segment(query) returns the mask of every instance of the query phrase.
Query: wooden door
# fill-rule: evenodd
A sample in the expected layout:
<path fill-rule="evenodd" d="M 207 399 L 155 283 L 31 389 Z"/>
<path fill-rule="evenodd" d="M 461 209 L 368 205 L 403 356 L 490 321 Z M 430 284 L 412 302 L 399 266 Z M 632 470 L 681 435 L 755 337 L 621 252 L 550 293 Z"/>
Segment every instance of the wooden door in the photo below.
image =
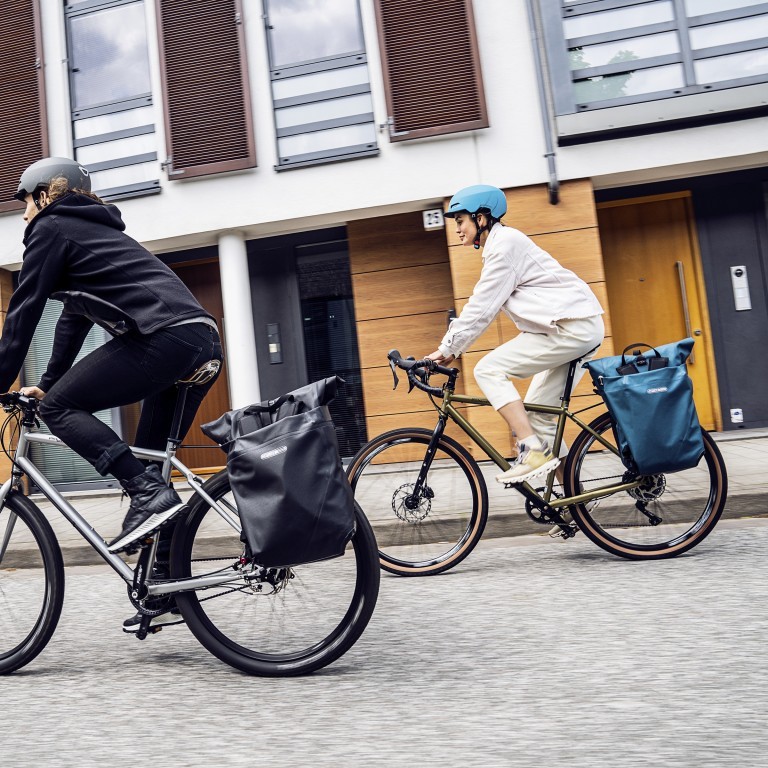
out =
<path fill-rule="evenodd" d="M 694 396 L 700 421 L 705 430 L 722 429 L 713 352 L 703 278 L 689 192 L 597 204 L 599 228 L 604 260 L 607 292 L 610 306 L 614 348 L 618 355 L 628 343 L 641 342 L 656 345 L 692 336 L 696 341 L 688 369 L 694 385 Z"/>
<path fill-rule="evenodd" d="M 179 458 L 188 466 L 197 470 L 214 470 L 223 467 L 227 460 L 222 450 L 201 432 L 200 425 L 215 419 L 231 408 L 227 382 L 226 359 L 222 372 L 202 403 L 193 424 L 184 441 L 184 445 L 209 447 L 182 448 L 179 453 Z M 221 296 L 219 267 L 217 261 L 173 266 L 174 270 L 207 312 L 215 318 L 223 338 L 223 305 Z"/>

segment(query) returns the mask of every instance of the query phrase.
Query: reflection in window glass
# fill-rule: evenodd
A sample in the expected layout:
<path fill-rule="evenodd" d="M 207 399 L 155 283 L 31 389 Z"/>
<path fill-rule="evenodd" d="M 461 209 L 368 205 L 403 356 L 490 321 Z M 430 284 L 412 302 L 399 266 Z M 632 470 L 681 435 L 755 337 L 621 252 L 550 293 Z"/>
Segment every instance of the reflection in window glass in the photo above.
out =
<path fill-rule="evenodd" d="M 74 131 L 76 139 L 88 137 L 139 126 L 153 124 L 154 120 L 154 107 L 140 107 L 140 108 L 111 113 L 78 120 L 74 122 Z"/>
<path fill-rule="evenodd" d="M 279 139 L 278 144 L 279 153 L 282 158 L 290 158 L 294 156 L 315 152 L 324 152 L 335 149 L 367 144 L 375 144 L 376 138 L 375 128 L 373 124 L 364 124 L 308 133 Z"/>
<path fill-rule="evenodd" d="M 278 68 L 327 57 L 340 56 L 362 51 L 364 47 L 357 0 L 269 0 L 268 7 L 272 68 Z"/>
<path fill-rule="evenodd" d="M 628 61 L 667 54 L 678 53 L 680 49 L 677 32 L 670 32 L 661 34 L 641 37 L 571 49 L 569 52 L 571 69 L 574 70 L 616 63 L 622 61 Z"/>
<path fill-rule="evenodd" d="M 158 173 L 157 162 L 149 162 L 90 173 L 92 187 L 95 191 L 118 188 L 126 185 L 142 183 L 157 178 Z"/>
<path fill-rule="evenodd" d="M 155 151 L 156 147 L 155 134 L 144 134 L 118 140 L 85 146 L 77 149 L 77 160 L 85 165 L 111 160 L 117 157 L 129 157 Z"/>
<path fill-rule="evenodd" d="M 72 98 L 74 111 L 102 104 L 125 100 L 151 92 L 143 2 L 125 5 L 70 18 L 71 36 Z"/>
<path fill-rule="evenodd" d="M 674 16 L 672 3 L 665 0 L 599 13 L 593 13 L 564 19 L 564 26 L 566 38 L 573 38 L 636 27 L 673 20 Z"/>
<path fill-rule="evenodd" d="M 278 129 L 291 126 L 303 125 L 320 121 L 371 113 L 373 112 L 372 102 L 370 94 L 363 94 L 344 98 L 326 100 L 298 106 L 280 109 L 276 113 L 276 124 Z"/>
<path fill-rule="evenodd" d="M 585 103 L 626 97 L 684 87 L 684 74 L 682 65 L 676 65 L 639 70 L 611 76 L 590 78 L 574 82 L 574 92 L 577 103 Z"/>
<path fill-rule="evenodd" d="M 698 83 L 704 83 L 722 81 L 732 79 L 764 75 L 768 74 L 768 50 L 762 49 L 695 61 L 694 66 Z"/>
<path fill-rule="evenodd" d="M 765 2 L 765 0 L 685 0 L 685 5 L 688 16 L 695 16 L 753 6 Z"/>
<path fill-rule="evenodd" d="M 692 47 L 696 49 L 763 38 L 768 38 L 768 14 L 744 19 L 698 27 L 692 27 L 689 32 Z"/>
<path fill-rule="evenodd" d="M 273 80 L 273 90 L 274 98 L 278 100 L 322 92 L 334 89 L 358 85 L 368 84 L 369 80 L 367 66 L 361 65 L 352 67 L 329 70 L 280 80 Z"/>

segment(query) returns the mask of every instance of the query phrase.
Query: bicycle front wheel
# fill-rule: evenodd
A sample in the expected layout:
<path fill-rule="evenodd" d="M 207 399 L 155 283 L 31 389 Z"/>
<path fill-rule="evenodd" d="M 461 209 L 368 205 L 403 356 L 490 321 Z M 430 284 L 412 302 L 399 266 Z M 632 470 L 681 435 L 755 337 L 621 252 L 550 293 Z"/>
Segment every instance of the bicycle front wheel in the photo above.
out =
<path fill-rule="evenodd" d="M 426 429 L 406 428 L 385 433 L 366 444 L 351 461 L 347 471 L 356 499 L 370 520 L 375 532 L 382 569 L 391 573 L 406 576 L 436 575 L 454 567 L 468 555 L 480 540 L 487 521 L 488 509 L 487 487 L 478 465 L 468 452 L 454 440 L 444 435 L 440 437 L 427 474 L 422 471 L 432 433 Z"/>
<path fill-rule="evenodd" d="M 276 677 L 310 673 L 338 659 L 356 642 L 369 622 L 377 600 L 380 577 L 375 539 L 366 518 L 355 505 L 356 531 L 343 557 L 288 568 L 266 569 L 262 578 L 254 580 L 235 568 L 243 552 L 236 503 L 231 491 L 227 474 L 225 470 L 204 483 L 204 491 L 232 514 L 228 523 L 215 508 L 198 496 L 189 512 L 177 525 L 172 543 L 171 574 L 174 579 L 230 571 L 234 579 L 222 586 L 177 595 L 178 606 L 192 633 L 212 653 L 226 663 L 249 674 Z"/>
<path fill-rule="evenodd" d="M 0 674 L 13 672 L 33 660 L 48 643 L 57 625 L 62 608 L 64 593 L 64 568 L 61 552 L 50 525 L 38 508 L 24 496 L 15 492 L 10 492 L 0 513 Z"/>
<path fill-rule="evenodd" d="M 608 552 L 629 559 L 661 559 L 677 556 L 697 545 L 711 532 L 722 513 L 727 495 L 727 475 L 722 457 L 715 443 L 707 433 L 702 431 L 705 450 L 699 464 L 694 468 L 678 472 L 643 476 L 638 487 L 571 508 L 575 522 L 588 538 Z M 637 477 L 626 470 L 618 455 L 607 449 L 589 431 L 583 430 L 573 443 L 565 465 L 565 492 L 569 496 L 632 480 Z M 616 445 L 611 417 L 606 412 L 591 423 L 590 427 L 612 446 Z"/>

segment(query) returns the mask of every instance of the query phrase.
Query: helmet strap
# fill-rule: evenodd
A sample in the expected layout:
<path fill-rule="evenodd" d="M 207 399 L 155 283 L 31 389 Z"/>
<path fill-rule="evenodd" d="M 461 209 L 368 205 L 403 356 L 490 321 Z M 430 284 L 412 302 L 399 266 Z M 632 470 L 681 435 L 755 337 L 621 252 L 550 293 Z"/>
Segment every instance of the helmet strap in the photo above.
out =
<path fill-rule="evenodd" d="M 481 237 L 483 232 L 489 232 L 495 222 L 489 214 L 484 213 L 486 220 L 486 224 L 481 228 L 477 223 L 477 214 L 475 213 L 470 215 L 476 227 L 476 235 L 473 241 L 473 245 L 474 249 L 479 249 Z"/>

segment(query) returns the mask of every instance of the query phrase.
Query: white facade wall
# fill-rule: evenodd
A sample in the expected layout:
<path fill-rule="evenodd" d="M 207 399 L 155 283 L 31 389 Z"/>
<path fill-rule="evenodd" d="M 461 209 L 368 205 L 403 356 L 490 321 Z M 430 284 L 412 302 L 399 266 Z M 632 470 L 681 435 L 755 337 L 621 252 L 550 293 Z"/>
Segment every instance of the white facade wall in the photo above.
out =
<path fill-rule="evenodd" d="M 118 201 L 130 234 L 156 253 L 217 243 L 222 233 L 239 232 L 247 239 L 336 225 L 355 219 L 438 206 L 458 188 L 475 182 L 514 187 L 547 182 L 548 176 L 531 41 L 525 3 L 506 0 L 475 0 L 474 5 L 490 128 L 428 139 L 390 143 L 386 131 L 379 133 L 379 156 L 275 172 L 276 150 L 266 42 L 260 1 L 244 3 L 258 168 L 240 172 L 171 183 L 162 169 L 157 168 L 163 191 L 158 195 Z M 555 158 L 560 179 L 591 178 L 598 188 L 764 165 L 768 162 L 768 117 L 561 148 Z M 72 156 L 62 2 L 58 0 L 42 0 L 50 153 Z M 361 0 L 376 123 L 384 124 L 387 118 L 373 0 Z M 0 215 L 0 266 L 16 268 L 21 260 L 24 223 L 19 214 Z M 162 105 L 153 2 L 146 1 L 159 158 L 165 158 Z"/>

